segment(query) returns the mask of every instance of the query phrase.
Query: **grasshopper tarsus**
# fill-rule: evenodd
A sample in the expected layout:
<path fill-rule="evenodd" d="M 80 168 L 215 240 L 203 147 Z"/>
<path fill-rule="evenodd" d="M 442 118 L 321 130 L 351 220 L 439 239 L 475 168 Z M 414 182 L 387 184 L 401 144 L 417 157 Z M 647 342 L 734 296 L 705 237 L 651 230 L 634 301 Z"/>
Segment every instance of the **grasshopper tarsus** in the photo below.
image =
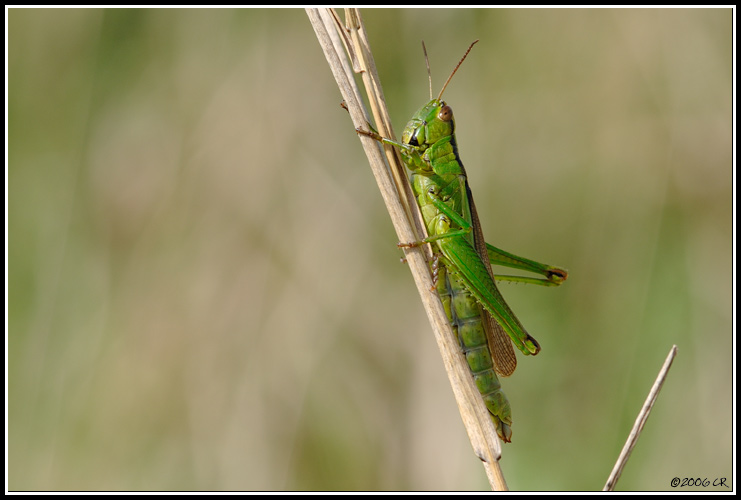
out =
<path fill-rule="evenodd" d="M 412 242 L 406 243 L 402 242 L 398 242 L 397 245 L 398 248 L 414 248 L 420 246 L 420 245 L 425 242 Z"/>
<path fill-rule="evenodd" d="M 559 284 L 564 281 L 568 278 L 568 272 L 564 269 L 552 269 L 548 271 L 547 277 L 548 281 L 550 281 Z"/>
<path fill-rule="evenodd" d="M 360 127 L 355 128 L 357 134 L 367 136 L 373 139 L 378 141 L 383 142 L 383 137 L 381 136 L 377 133 L 373 131 L 366 130 Z"/>
<path fill-rule="evenodd" d="M 432 284 L 431 291 L 436 291 L 437 289 L 439 277 L 439 272 L 440 264 L 439 266 L 440 258 L 438 253 L 434 253 L 432 259 L 431 265 L 432 275 Z"/>

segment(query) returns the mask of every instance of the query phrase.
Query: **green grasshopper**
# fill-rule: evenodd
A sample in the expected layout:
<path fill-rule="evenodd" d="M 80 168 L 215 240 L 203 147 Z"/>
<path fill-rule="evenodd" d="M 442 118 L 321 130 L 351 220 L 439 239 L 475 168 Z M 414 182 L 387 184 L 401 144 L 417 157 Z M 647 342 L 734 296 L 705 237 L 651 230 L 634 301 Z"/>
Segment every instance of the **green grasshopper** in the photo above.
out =
<path fill-rule="evenodd" d="M 499 436 L 505 442 L 511 442 L 511 408 L 496 375 L 509 376 L 514 372 L 517 362 L 512 342 L 526 355 L 536 355 L 541 348 L 536 340 L 528 334 L 496 288 L 495 280 L 530 283 L 548 286 L 560 285 L 568 276 L 566 270 L 519 257 L 499 249 L 485 242 L 465 170 L 459 156 L 454 132 L 455 124 L 451 107 L 441 100 L 444 90 L 476 42 L 470 46 L 447 80 L 437 98 L 431 100 L 417 111 L 403 131 L 401 144 L 359 127 L 357 133 L 366 135 L 382 143 L 398 147 L 405 165 L 411 170 L 410 180 L 429 235 L 425 240 L 409 243 L 399 243 L 399 247 L 412 247 L 428 243 L 433 243 L 433 259 L 431 265 L 434 285 L 461 346 L 477 386 L 491 415 Z M 545 278 L 493 275 L 491 264 L 529 271 Z"/>

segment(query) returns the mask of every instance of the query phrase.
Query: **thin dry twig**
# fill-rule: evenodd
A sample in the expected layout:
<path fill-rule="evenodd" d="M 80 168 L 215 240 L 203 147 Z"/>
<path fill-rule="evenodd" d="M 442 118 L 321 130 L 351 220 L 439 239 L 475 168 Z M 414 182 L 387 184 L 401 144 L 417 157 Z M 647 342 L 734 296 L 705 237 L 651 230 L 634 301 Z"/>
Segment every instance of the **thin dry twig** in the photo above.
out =
<path fill-rule="evenodd" d="M 636 444 L 665 380 L 674 358 L 677 353 L 677 346 L 673 345 L 647 397 L 624 446 L 612 471 L 602 491 L 613 491 L 625 465 L 632 451 Z"/>
<path fill-rule="evenodd" d="M 432 280 L 425 253 L 431 250 L 426 246 L 406 249 L 407 261 L 434 332 L 464 424 L 475 453 L 482 461 L 492 489 L 503 491 L 507 486 L 498 462 L 501 455 L 500 443 L 489 414 L 475 385 L 438 296 L 432 292 Z M 355 127 L 365 128 L 369 122 L 347 60 L 342 49 L 346 48 L 352 60 L 352 67 L 361 72 L 378 132 L 385 137 L 394 138 L 374 62 L 358 10 L 349 8 L 346 17 L 347 28 L 341 26 L 338 16 L 328 9 L 306 9 L 307 13 L 342 95 Z M 360 140 L 363 146 L 400 241 L 405 242 L 419 241 L 425 237 L 424 225 L 407 179 L 405 169 L 394 149 L 388 146 L 384 148 L 390 167 L 386 163 L 375 140 L 361 135 Z"/>

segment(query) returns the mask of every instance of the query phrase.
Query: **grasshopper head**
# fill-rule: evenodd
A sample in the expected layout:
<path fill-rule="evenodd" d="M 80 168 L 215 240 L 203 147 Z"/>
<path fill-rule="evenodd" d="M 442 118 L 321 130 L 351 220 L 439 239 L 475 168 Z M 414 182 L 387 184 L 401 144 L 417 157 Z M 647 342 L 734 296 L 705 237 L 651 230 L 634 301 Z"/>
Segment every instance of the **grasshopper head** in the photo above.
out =
<path fill-rule="evenodd" d="M 453 115 L 452 108 L 443 101 L 437 99 L 433 99 L 417 111 L 413 117 L 408 123 L 403 132 L 401 143 L 424 149 L 444 138 L 451 136 L 454 132 L 455 125 Z"/>
<path fill-rule="evenodd" d="M 421 151 L 425 151 L 432 145 L 443 139 L 453 136 L 455 126 L 452 109 L 441 98 L 448 84 L 474 45 L 479 40 L 475 40 L 469 47 L 446 81 L 436 99 L 432 99 L 424 106 L 418 110 L 403 131 L 402 143 L 417 148 Z M 427 66 L 430 82 L 430 97 L 432 97 L 432 87 L 428 62 Z M 427 62 L 427 53 L 423 43 L 424 56 Z"/>

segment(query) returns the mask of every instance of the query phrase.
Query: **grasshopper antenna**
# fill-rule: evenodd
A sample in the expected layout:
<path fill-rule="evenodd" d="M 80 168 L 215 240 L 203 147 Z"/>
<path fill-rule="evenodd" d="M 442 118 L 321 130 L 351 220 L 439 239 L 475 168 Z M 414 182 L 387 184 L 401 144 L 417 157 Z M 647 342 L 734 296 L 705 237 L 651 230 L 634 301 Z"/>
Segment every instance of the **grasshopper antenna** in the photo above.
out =
<path fill-rule="evenodd" d="M 422 41 L 422 45 L 427 69 L 429 85 L 430 95 L 430 100 L 432 100 L 432 87 L 431 74 L 429 62 L 425 44 L 424 45 L 424 41 Z"/>
<path fill-rule="evenodd" d="M 470 46 L 452 72 L 445 83 L 437 99 L 439 101 L 442 95 L 448 84 L 471 50 L 472 48 L 479 40 L 477 38 Z"/>

